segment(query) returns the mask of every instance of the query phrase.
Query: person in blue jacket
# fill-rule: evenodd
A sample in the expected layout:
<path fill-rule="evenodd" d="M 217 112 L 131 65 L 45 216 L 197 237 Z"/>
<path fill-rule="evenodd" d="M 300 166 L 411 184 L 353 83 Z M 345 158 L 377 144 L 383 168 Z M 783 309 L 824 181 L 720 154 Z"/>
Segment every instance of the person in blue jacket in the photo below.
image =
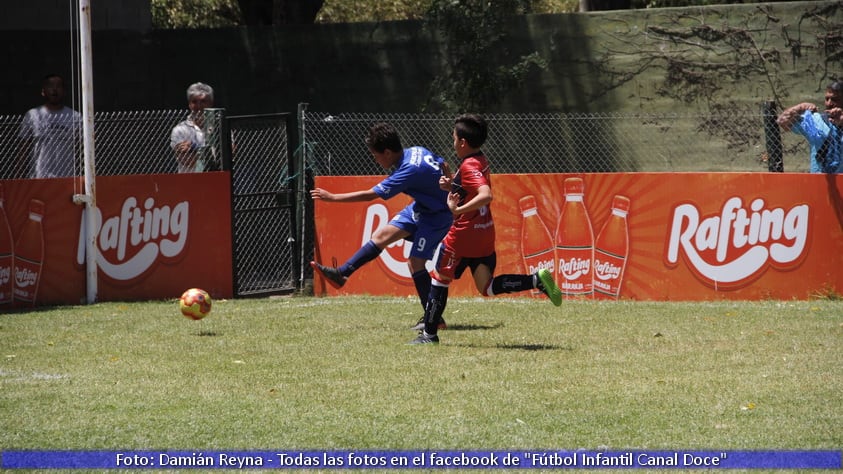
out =
<path fill-rule="evenodd" d="M 843 80 L 837 80 L 827 85 L 824 101 L 825 110 L 821 112 L 818 106 L 809 102 L 800 103 L 785 110 L 780 114 L 777 120 L 782 129 L 791 131 L 806 138 L 811 148 L 811 155 L 810 172 L 815 173 L 843 173 Z"/>

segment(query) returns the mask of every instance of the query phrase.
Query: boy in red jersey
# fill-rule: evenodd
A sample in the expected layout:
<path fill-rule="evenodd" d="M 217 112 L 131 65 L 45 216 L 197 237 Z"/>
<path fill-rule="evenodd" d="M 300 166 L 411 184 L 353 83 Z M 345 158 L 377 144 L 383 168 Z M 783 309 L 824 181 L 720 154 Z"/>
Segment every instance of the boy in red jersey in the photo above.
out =
<path fill-rule="evenodd" d="M 490 165 L 480 148 L 485 142 L 487 135 L 487 125 L 484 117 L 473 114 L 465 114 L 456 118 L 453 133 L 454 149 L 461 164 L 453 177 L 445 164 L 439 186 L 444 190 L 450 190 L 447 203 L 454 216 L 454 221 L 440 246 L 438 258 L 424 315 L 415 329 L 421 330 L 418 337 L 409 344 L 439 343 L 437 332 L 447 301 L 449 284 L 454 280 L 460 278 L 466 268 L 470 268 L 479 293 L 484 296 L 538 289 L 547 295 L 555 306 L 561 305 L 562 296 L 549 271 L 542 269 L 531 275 L 517 275 L 509 274 L 494 276 L 496 264 L 494 223 L 489 205 L 492 200 Z"/>

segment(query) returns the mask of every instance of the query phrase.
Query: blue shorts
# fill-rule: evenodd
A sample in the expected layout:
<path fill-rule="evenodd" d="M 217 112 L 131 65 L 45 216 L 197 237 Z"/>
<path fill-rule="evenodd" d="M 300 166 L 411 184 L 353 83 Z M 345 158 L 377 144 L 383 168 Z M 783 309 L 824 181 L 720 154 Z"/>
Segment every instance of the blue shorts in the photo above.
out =
<path fill-rule="evenodd" d="M 409 256 L 427 260 L 431 260 L 438 245 L 448 232 L 453 221 L 453 216 L 449 209 L 440 213 L 414 213 L 414 203 L 411 203 L 390 220 L 389 224 L 411 233 L 404 239 L 413 243 Z"/>

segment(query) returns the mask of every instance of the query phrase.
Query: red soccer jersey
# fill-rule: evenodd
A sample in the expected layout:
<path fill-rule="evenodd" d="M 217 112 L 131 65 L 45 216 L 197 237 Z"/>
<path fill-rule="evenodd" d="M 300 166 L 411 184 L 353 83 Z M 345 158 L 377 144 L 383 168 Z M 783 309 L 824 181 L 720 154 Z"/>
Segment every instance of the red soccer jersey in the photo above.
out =
<path fill-rule="evenodd" d="M 495 230 L 490 207 L 486 205 L 481 208 L 457 216 L 443 242 L 453 249 L 457 257 L 485 257 L 495 252 Z M 460 206 L 477 196 L 480 185 L 487 185 L 491 188 L 490 166 L 487 159 L 482 153 L 465 157 L 453 179 L 454 189 L 461 190 Z"/>

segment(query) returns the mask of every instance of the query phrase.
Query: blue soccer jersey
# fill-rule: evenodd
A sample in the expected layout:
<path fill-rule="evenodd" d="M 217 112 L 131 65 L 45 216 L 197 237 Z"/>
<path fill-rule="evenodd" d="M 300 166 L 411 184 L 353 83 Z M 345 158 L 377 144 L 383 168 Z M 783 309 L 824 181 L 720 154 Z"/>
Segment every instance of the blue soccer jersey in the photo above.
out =
<path fill-rule="evenodd" d="M 383 199 L 386 200 L 400 193 L 404 193 L 412 197 L 416 204 L 415 208 L 416 212 L 425 213 L 446 213 L 450 216 L 450 211 L 447 205 L 447 192 L 439 189 L 439 179 L 442 175 L 441 166 L 444 160 L 423 147 L 404 148 L 402 161 L 395 170 L 385 179 L 373 188 L 374 192 Z"/>
<path fill-rule="evenodd" d="M 390 224 L 408 232 L 407 240 L 414 242 L 409 256 L 431 260 L 438 244 L 446 234 L 453 220 L 453 216 L 447 205 L 447 192 L 439 188 L 439 179 L 442 175 L 441 166 L 444 160 L 423 147 L 413 147 L 404 150 L 402 160 L 397 169 L 372 189 L 378 196 L 386 200 L 400 193 L 405 193 L 415 200 L 390 220 Z"/>

